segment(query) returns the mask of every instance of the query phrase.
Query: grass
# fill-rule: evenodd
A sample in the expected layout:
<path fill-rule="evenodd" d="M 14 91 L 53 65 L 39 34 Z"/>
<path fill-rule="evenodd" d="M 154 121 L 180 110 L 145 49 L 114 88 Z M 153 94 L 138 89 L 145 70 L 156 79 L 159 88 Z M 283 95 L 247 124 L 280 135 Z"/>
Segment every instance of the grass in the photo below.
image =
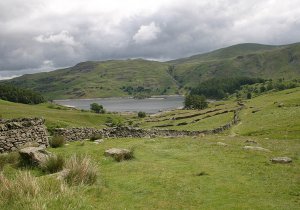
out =
<path fill-rule="evenodd" d="M 96 165 L 89 157 L 85 156 L 79 156 L 73 155 L 66 163 L 66 167 L 69 171 L 65 179 L 66 182 L 71 185 L 77 185 L 86 184 L 90 185 L 94 184 L 97 180 L 97 176 L 98 170 Z"/>
<path fill-rule="evenodd" d="M 300 201 L 300 160 L 299 97 L 300 87 L 288 90 L 265 94 L 245 101 L 245 108 L 240 112 L 241 123 L 235 126 L 230 130 L 222 134 L 198 137 L 156 138 L 110 138 L 98 145 L 91 141 L 79 142 L 70 142 L 68 146 L 47 149 L 51 152 L 70 160 L 65 167 L 73 171 L 67 179 L 68 186 L 47 176 L 33 168 L 22 169 L 24 173 L 30 172 L 32 177 L 23 178 L 32 184 L 22 185 L 20 170 L 12 166 L 15 161 L 8 161 L 4 158 L 1 177 L 1 186 L 13 186 L 10 188 L 0 187 L 0 209 L 132 209 L 253 209 L 264 210 L 299 209 Z M 118 162 L 104 156 L 104 151 L 110 148 L 134 148 L 134 160 Z M 160 120 L 178 116 L 185 116 L 197 113 L 197 111 L 179 110 L 150 118 L 138 119 L 144 123 L 148 119 Z M 270 161 L 272 157 L 291 157 L 293 162 L 289 164 L 275 164 Z M 267 148 L 271 152 L 243 150 L 243 146 L 255 144 L 250 142 L 257 142 L 256 146 Z M 208 118 L 207 125 L 217 124 L 226 119 L 226 114 Z M 224 110 L 237 106 L 235 101 L 227 101 L 222 105 L 211 108 L 220 107 Z M 25 189 L 19 192 L 15 186 L 21 186 Z M 227 143 L 226 147 L 218 145 L 217 142 Z M 30 200 L 25 192 L 31 193 Z M 284 106 L 278 107 L 281 102 Z M 160 122 L 151 122 L 153 125 Z M 38 193 L 34 192 L 35 186 Z"/>
<path fill-rule="evenodd" d="M 99 209 L 127 209 L 229 209 L 297 209 L 299 204 L 300 169 L 299 154 L 300 144 L 298 140 L 288 140 L 284 141 L 272 139 L 241 137 L 234 137 L 213 135 L 200 138 L 178 138 L 166 139 L 162 138 L 150 139 L 108 139 L 103 144 L 95 146 L 92 142 L 86 142 L 85 147 L 77 147 L 78 142 L 72 143 L 66 148 L 51 149 L 51 151 L 71 157 L 74 153 L 91 156 L 101 168 L 101 182 L 90 188 L 84 195 L 92 206 Z M 102 155 L 107 148 L 117 147 L 122 148 L 129 148 L 135 146 L 135 159 L 131 161 L 117 162 Z M 257 141 L 258 145 L 271 150 L 271 152 L 245 151 L 241 148 L 246 145 L 245 141 L 251 139 Z M 275 156 L 290 156 L 295 161 L 289 165 L 281 165 L 273 164 L 268 160 Z M 221 147 L 215 143 L 220 141 L 226 143 L 228 147 Z"/>
<path fill-rule="evenodd" d="M 49 141 L 50 146 L 53 148 L 61 147 L 64 146 L 65 142 L 65 140 L 63 136 L 53 136 Z"/>
<path fill-rule="evenodd" d="M 58 156 L 54 155 L 49 157 L 48 157 L 46 161 L 41 165 L 41 168 L 44 172 L 49 173 L 54 173 L 58 172 L 62 170 L 65 164 L 65 160 L 63 156 L 59 155 Z"/>
<path fill-rule="evenodd" d="M 74 189 L 69 188 L 61 182 L 51 177 L 44 177 L 42 178 L 34 176 L 31 172 L 26 171 L 24 172 L 17 172 L 14 178 L 7 178 L 4 174 L 0 174 L 0 182 L 1 186 L 0 191 L 0 208 L 4 210 L 19 209 L 28 209 L 32 210 L 49 209 L 66 209 L 70 210 L 75 209 L 91 209 L 89 204 L 85 202 L 87 201 L 81 196 L 82 188 L 80 193 L 78 189 L 72 188 Z"/>
<path fill-rule="evenodd" d="M 242 110 L 240 115 L 241 119 L 241 123 L 233 129 L 233 132 L 239 135 L 250 136 L 260 136 L 266 138 L 289 139 L 299 139 L 300 133 L 300 98 L 299 96 L 300 92 L 300 88 L 293 88 L 295 89 L 286 90 L 278 92 L 271 93 L 260 96 L 246 102 L 246 109 Z M 278 107 L 279 102 L 285 105 L 282 107 Z"/>
<path fill-rule="evenodd" d="M 29 105 L 14 103 L 6 101 L 0 100 L 0 114 L 4 118 L 11 118 L 34 117 L 40 117 L 45 119 L 47 128 L 51 130 L 51 129 L 59 127 L 92 127 L 101 128 L 105 127 L 105 122 L 110 118 L 119 119 L 117 120 L 123 121 L 124 117 L 120 115 L 116 114 L 99 114 L 88 112 L 83 112 L 79 110 L 75 110 L 71 109 L 66 110 L 49 108 L 49 104 Z"/>

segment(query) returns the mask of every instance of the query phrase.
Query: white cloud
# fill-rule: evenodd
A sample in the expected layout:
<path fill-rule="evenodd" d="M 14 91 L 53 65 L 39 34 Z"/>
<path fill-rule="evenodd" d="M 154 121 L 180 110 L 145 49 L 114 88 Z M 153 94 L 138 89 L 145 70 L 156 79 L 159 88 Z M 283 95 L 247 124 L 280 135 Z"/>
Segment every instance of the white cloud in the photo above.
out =
<path fill-rule="evenodd" d="M 254 42 L 266 44 L 286 44 L 300 41 L 300 0 L 294 0 L 283 1 L 279 0 L 253 0 L 249 1 L 241 0 L 152 0 L 88 0 L 88 2 L 80 0 L 4 0 L 0 1 L 0 75 L 4 76 L 2 70 L 19 70 L 55 68 L 74 65 L 79 62 L 89 60 L 123 59 L 137 57 L 158 59 L 174 59 L 212 50 L 243 42 Z"/>
<path fill-rule="evenodd" d="M 157 39 L 158 34 L 162 31 L 161 30 L 159 26 L 155 26 L 157 25 L 153 22 L 152 22 L 148 25 L 142 25 L 137 32 L 133 37 L 133 39 L 137 44 L 146 43 L 154 40 Z"/>
<path fill-rule="evenodd" d="M 52 34 L 47 36 L 43 35 L 36 36 L 34 39 L 38 42 L 43 43 L 58 43 L 68 45 L 74 46 L 77 45 L 77 44 L 74 39 L 74 37 L 69 34 L 69 32 L 64 30 L 57 34 Z"/>

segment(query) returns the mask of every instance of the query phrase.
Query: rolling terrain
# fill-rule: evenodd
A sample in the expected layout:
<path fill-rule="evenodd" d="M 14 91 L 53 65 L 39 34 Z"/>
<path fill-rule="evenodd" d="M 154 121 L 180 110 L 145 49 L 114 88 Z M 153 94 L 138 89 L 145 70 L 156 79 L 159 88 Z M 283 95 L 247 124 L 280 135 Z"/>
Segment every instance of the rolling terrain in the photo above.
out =
<path fill-rule="evenodd" d="M 240 124 L 234 125 L 231 129 L 219 134 L 187 137 L 125 138 L 105 138 L 101 143 L 85 140 L 70 143 L 58 148 L 48 148 L 47 150 L 68 160 L 74 154 L 91 158 L 97 166 L 97 181 L 91 185 L 69 186 L 37 168 L 19 168 L 11 162 L 2 162 L 2 182 L 9 183 L 5 178 L 15 181 L 17 177 L 29 172 L 32 178 L 14 192 L 10 198 L 5 187 L 0 189 L 0 209 L 107 209 L 262 209 L 299 209 L 300 183 L 300 144 L 299 140 L 300 132 L 300 87 L 276 92 L 270 91 L 251 99 L 242 101 L 245 106 L 240 112 Z M 221 112 L 236 108 L 237 104 L 235 100 L 214 103 L 204 110 L 178 110 L 159 114 L 141 119 L 129 116 L 128 120 L 133 120 L 134 124 L 139 123 L 141 127 L 152 128 L 162 124 L 174 124 L 171 129 L 199 130 L 208 129 L 221 125 L 231 119 L 230 113 Z M 63 111 L 57 107 L 52 107 L 48 104 L 32 105 L 17 104 L 0 100 L 0 115 L 6 118 L 17 117 L 46 117 L 46 123 L 63 121 L 67 127 L 77 126 L 104 127 L 106 115 L 96 114 L 69 109 Z M 121 148 L 134 149 L 134 159 L 126 161 L 118 162 L 109 157 L 104 157 L 104 151 L 110 148 Z M 286 164 L 277 164 L 270 162 L 271 157 L 292 157 L 292 163 Z M 22 193 L 29 188 L 32 181 L 35 185 L 34 192 L 42 192 L 32 195 Z M 261 147 L 266 150 L 245 150 L 245 146 Z M 11 156 L 0 154 L 0 160 L 15 155 L 11 152 Z M 177 125 L 183 121 L 188 123 L 182 127 Z M 192 124 L 197 118 L 201 120 Z"/>
<path fill-rule="evenodd" d="M 208 53 L 197 55 L 191 57 L 165 62 L 150 61 L 141 59 L 125 60 L 91 61 L 80 63 L 72 67 L 45 73 L 26 75 L 6 81 L 4 83 L 12 83 L 20 87 L 32 89 L 41 93 L 49 99 L 88 98 L 126 96 L 133 96 L 141 94 L 150 95 L 172 94 L 185 93 L 187 88 L 194 87 L 203 81 L 213 78 L 223 78 L 243 76 L 254 77 L 259 77 L 265 79 L 275 79 L 284 78 L 288 80 L 300 77 L 300 43 L 290 45 L 276 46 L 253 44 L 241 44 L 221 49 Z"/>

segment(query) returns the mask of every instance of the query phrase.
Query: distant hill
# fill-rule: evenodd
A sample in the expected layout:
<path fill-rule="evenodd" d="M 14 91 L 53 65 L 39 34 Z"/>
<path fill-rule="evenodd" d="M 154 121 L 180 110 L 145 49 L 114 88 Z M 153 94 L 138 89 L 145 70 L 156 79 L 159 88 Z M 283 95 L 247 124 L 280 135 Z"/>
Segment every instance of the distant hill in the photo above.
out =
<path fill-rule="evenodd" d="M 139 59 L 133 60 L 112 60 L 100 62 L 95 62 L 91 61 L 80 63 L 72 67 L 45 73 L 26 75 L 13 79 L 8 82 L 18 86 L 32 89 L 38 91 L 47 97 L 52 99 L 73 98 L 87 98 L 119 96 L 125 96 L 132 92 L 132 96 L 137 93 L 145 93 L 153 95 L 164 94 L 173 94 L 178 90 L 178 86 L 175 80 L 168 73 L 168 64 L 158 62 Z"/>
<path fill-rule="evenodd" d="M 203 81 L 213 78 L 222 78 L 247 76 L 248 77 L 258 77 L 266 79 L 274 79 L 283 78 L 287 79 L 298 78 L 300 77 L 300 43 L 282 46 L 274 46 L 254 44 L 241 44 L 218 50 L 209 53 L 193 56 L 188 58 L 180 59 L 168 62 L 170 65 L 174 65 L 174 69 L 173 73 L 176 77 L 179 83 L 185 86 L 193 87 Z"/>
<path fill-rule="evenodd" d="M 275 46 L 248 43 L 231 46 L 207 53 L 196 55 L 190 57 L 164 62 L 150 61 L 141 59 L 97 61 L 89 61 L 77 64 L 73 67 L 58 70 L 50 72 L 26 75 L 6 81 L 4 83 L 12 83 L 18 86 L 32 89 L 40 92 L 45 96 L 51 99 L 74 98 L 90 98 L 101 97 L 124 96 L 142 94 L 154 95 L 161 94 L 168 94 L 183 93 L 188 87 L 194 87 L 202 82 L 212 78 L 228 78 L 245 76 L 250 77 L 269 79 L 276 79 L 280 78 L 291 79 L 300 77 L 300 43 L 280 46 Z"/>

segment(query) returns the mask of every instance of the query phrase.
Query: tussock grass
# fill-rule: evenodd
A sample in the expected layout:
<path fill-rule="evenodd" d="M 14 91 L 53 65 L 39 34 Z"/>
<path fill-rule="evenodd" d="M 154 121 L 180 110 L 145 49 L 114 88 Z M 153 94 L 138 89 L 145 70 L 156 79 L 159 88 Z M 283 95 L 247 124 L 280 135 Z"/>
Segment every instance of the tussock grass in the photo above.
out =
<path fill-rule="evenodd" d="M 0 210 L 23 209 L 37 210 L 46 209 L 63 209 L 67 210 L 80 209 L 90 209 L 87 204 L 84 198 L 81 197 L 82 189 L 81 190 L 68 187 L 65 183 L 58 180 L 52 177 L 46 176 L 41 177 L 37 177 L 33 176 L 31 172 L 27 171 L 21 171 L 16 174 L 14 179 L 8 178 L 2 173 L 0 173 Z"/>
<path fill-rule="evenodd" d="M 85 156 L 81 156 L 73 155 L 66 163 L 66 168 L 69 169 L 69 172 L 65 178 L 65 180 L 68 184 L 73 185 L 78 185 L 85 184 L 90 185 L 96 182 L 97 178 L 97 170 L 98 172 L 97 166 L 89 157 Z"/>
<path fill-rule="evenodd" d="M 1 154 L 0 157 L 0 172 L 6 164 L 10 164 L 17 165 L 19 162 L 19 153 L 17 152 L 10 152 L 12 153 L 5 154 Z"/>
<path fill-rule="evenodd" d="M 7 179 L 3 174 L 0 174 L 0 186 L 1 184 L 0 192 L 0 196 L 1 200 L 4 200 L 8 202 L 14 199 L 28 199 L 35 196 L 39 193 L 40 189 L 36 178 L 32 176 L 30 172 L 19 172 L 14 180 Z"/>
<path fill-rule="evenodd" d="M 91 139 L 89 140 L 93 141 L 98 139 L 102 139 L 102 135 L 100 134 L 95 134 L 89 138 Z"/>
<path fill-rule="evenodd" d="M 52 139 L 49 140 L 49 143 L 52 148 L 55 148 L 64 146 L 65 142 L 65 140 L 63 136 L 53 136 Z"/>
<path fill-rule="evenodd" d="M 59 155 L 58 156 L 54 155 L 52 156 L 51 156 L 41 165 L 41 169 L 45 172 L 50 173 L 54 173 L 62 170 L 64 166 L 65 162 L 65 160 L 63 156 Z"/>

